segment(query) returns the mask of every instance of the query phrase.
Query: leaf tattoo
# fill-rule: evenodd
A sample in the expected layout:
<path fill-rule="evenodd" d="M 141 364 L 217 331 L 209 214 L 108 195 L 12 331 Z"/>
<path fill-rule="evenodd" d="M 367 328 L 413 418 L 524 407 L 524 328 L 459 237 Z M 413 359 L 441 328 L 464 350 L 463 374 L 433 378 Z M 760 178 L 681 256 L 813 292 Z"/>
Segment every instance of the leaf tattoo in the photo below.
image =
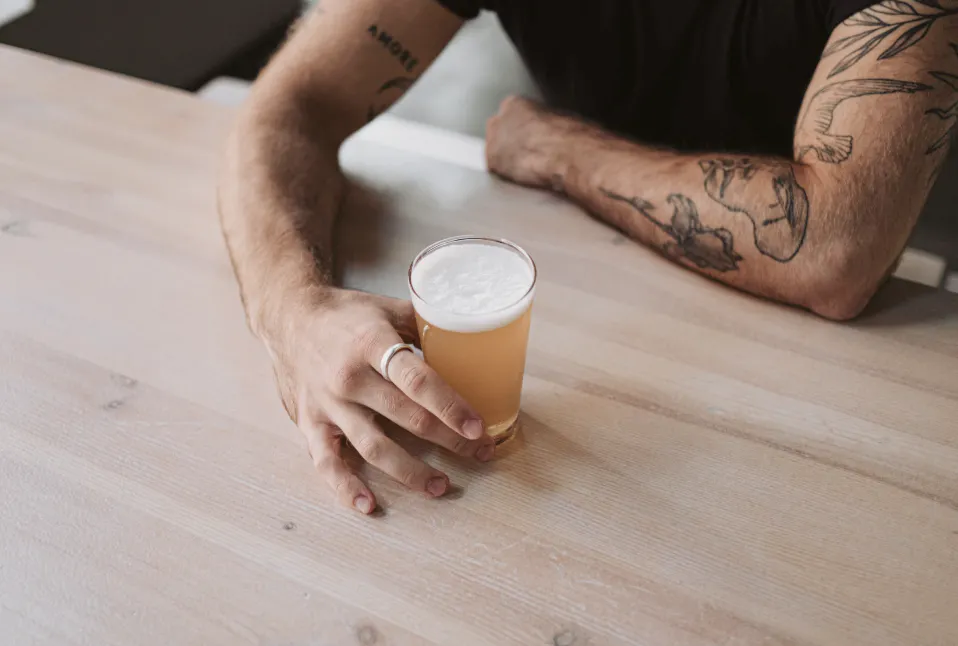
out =
<path fill-rule="evenodd" d="M 853 79 L 827 85 L 813 95 L 806 109 L 799 119 L 795 134 L 796 160 L 801 161 L 810 152 L 814 152 L 820 161 L 827 163 L 838 164 L 848 159 L 852 155 L 853 139 L 850 135 L 832 133 L 831 128 L 835 111 L 841 103 L 847 100 L 864 96 L 897 93 L 906 93 L 910 94 L 931 90 L 931 86 L 923 84 L 891 79 Z"/>
<path fill-rule="evenodd" d="M 823 53 L 822 59 L 840 52 L 845 54 L 827 76 L 831 78 L 850 68 L 876 49 L 894 39 L 878 56 L 879 61 L 893 58 L 922 41 L 939 19 L 958 14 L 958 9 L 944 9 L 938 0 L 912 0 L 924 8 L 921 12 L 912 4 L 903 0 L 885 0 L 850 17 L 842 23 L 847 27 L 860 27 L 860 31 L 836 40 L 827 46 Z M 925 9 L 932 13 L 923 13 Z"/>
<path fill-rule="evenodd" d="M 710 269 L 721 272 L 736 270 L 742 258 L 734 249 L 734 241 L 732 233 L 724 228 L 715 229 L 703 226 L 700 221 L 696 205 L 690 198 L 680 194 L 668 195 L 667 202 L 674 209 L 670 224 L 666 224 L 660 221 L 651 214 L 655 207 L 649 202 L 639 197 L 629 198 L 606 189 L 601 189 L 602 193 L 610 199 L 627 204 L 659 229 L 671 237 L 674 242 L 667 244 L 663 250 L 666 255 L 685 259 L 701 269 Z"/>
<path fill-rule="evenodd" d="M 905 31 L 900 35 L 892 45 L 879 56 L 879 60 L 885 60 L 893 57 L 920 41 L 926 36 L 934 21 L 924 21 L 923 23 L 916 25 Z"/>
<path fill-rule="evenodd" d="M 941 71 L 933 71 L 929 73 L 931 75 L 941 82 L 949 86 L 954 90 L 958 91 L 958 75 L 953 74 Z"/>
<path fill-rule="evenodd" d="M 902 0 L 886 0 L 871 9 L 876 13 L 890 15 L 905 14 L 918 15 L 918 13 L 912 5 Z"/>

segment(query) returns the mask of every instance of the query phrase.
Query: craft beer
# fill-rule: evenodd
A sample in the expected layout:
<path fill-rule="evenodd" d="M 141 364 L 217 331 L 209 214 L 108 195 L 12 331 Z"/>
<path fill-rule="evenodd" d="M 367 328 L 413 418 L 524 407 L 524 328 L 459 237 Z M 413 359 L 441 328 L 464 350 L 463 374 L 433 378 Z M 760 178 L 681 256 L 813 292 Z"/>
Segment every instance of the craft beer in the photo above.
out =
<path fill-rule="evenodd" d="M 489 434 L 500 444 L 514 436 L 517 429 L 521 394 L 536 277 L 536 267 L 526 252 L 508 241 L 474 237 L 458 237 L 441 241 L 424 250 L 412 263 L 409 273 L 410 288 L 426 362 L 474 407 L 484 420 Z"/>

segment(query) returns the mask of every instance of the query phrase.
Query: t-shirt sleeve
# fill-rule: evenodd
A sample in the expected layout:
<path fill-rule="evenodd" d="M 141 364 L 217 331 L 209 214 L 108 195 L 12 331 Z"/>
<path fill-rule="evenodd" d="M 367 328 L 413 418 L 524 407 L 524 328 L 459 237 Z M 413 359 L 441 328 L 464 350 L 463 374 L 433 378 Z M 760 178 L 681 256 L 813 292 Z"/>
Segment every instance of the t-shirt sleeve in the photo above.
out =
<path fill-rule="evenodd" d="M 477 0 L 436 0 L 443 6 L 462 18 L 467 20 L 474 18 L 478 15 L 481 3 Z"/>
<path fill-rule="evenodd" d="M 860 11 L 874 5 L 879 4 L 880 0 L 831 0 L 828 7 L 827 24 L 828 35 L 842 22 Z"/>

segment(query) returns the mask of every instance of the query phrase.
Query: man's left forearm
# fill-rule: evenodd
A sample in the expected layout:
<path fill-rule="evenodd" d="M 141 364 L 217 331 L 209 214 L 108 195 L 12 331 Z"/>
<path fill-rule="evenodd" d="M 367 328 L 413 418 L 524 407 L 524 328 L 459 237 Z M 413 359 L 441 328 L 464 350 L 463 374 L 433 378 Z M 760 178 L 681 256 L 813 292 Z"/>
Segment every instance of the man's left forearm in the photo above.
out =
<path fill-rule="evenodd" d="M 808 284 L 814 268 L 801 261 L 815 254 L 806 247 L 810 210 L 809 186 L 814 180 L 802 167 L 782 159 L 734 155 L 686 155 L 655 149 L 606 135 L 590 128 L 576 128 L 565 141 L 562 153 L 555 155 L 551 184 L 595 215 L 675 261 L 737 287 L 771 297 L 811 307 L 812 294 L 803 294 L 795 283 Z"/>
<path fill-rule="evenodd" d="M 562 192 L 598 217 L 677 262 L 740 289 L 807 308 L 829 318 L 851 318 L 864 307 L 891 261 L 878 269 L 863 266 L 850 250 L 857 232 L 851 231 L 852 218 L 834 216 L 844 208 L 808 166 L 777 158 L 721 154 L 690 155 L 658 150 L 616 137 L 573 118 L 542 112 L 519 160 L 495 159 L 495 151 L 490 153 L 490 167 L 513 180 Z"/>

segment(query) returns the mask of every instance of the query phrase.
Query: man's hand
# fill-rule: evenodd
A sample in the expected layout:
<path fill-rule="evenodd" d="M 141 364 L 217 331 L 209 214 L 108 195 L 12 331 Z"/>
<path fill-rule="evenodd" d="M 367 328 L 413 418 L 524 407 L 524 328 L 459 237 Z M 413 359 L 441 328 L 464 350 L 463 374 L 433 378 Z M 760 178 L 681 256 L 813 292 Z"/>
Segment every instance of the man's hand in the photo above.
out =
<path fill-rule="evenodd" d="M 563 124 L 569 120 L 550 111 L 538 103 L 522 97 L 512 96 L 503 101 L 497 114 L 488 121 L 486 135 L 486 150 L 487 164 L 490 171 L 512 182 L 533 187 L 548 187 L 561 192 L 561 174 L 553 171 L 556 165 L 553 145 L 561 134 Z"/>
<path fill-rule="evenodd" d="M 485 434 L 480 416 L 412 352 L 399 352 L 389 364 L 389 383 L 377 371 L 382 356 L 393 344 L 416 339 L 416 327 L 411 303 L 362 293 L 333 290 L 317 306 L 284 311 L 281 324 L 270 327 L 279 333 L 267 334 L 278 383 L 287 412 L 305 435 L 314 464 L 342 504 L 369 515 L 376 507 L 375 497 L 362 480 L 349 468 L 340 453 L 344 436 L 367 462 L 410 488 L 435 498 L 444 494 L 449 486 L 449 477 L 408 454 L 379 428 L 374 420 L 378 414 L 422 438 L 462 455 L 486 461 L 494 457 L 494 441 Z"/>
<path fill-rule="evenodd" d="M 415 338 L 411 305 L 397 301 L 332 289 L 334 225 L 346 187 L 337 158 L 343 140 L 396 101 L 431 63 L 464 21 L 435 0 L 324 0 L 301 21 L 288 42 L 259 77 L 229 139 L 221 174 L 218 199 L 223 229 L 250 326 L 269 348 L 286 408 L 306 436 L 314 461 L 342 502 L 366 514 L 376 507 L 375 497 L 343 460 L 339 452 L 345 436 L 368 462 L 411 487 L 433 496 L 445 493 L 449 478 L 402 451 L 373 423 L 377 412 L 420 436 L 460 453 L 487 459 L 493 453 L 493 441 L 484 435 L 478 416 L 411 352 L 401 352 L 390 364 L 391 383 L 375 372 L 385 349 L 400 341 L 400 332 Z"/>

